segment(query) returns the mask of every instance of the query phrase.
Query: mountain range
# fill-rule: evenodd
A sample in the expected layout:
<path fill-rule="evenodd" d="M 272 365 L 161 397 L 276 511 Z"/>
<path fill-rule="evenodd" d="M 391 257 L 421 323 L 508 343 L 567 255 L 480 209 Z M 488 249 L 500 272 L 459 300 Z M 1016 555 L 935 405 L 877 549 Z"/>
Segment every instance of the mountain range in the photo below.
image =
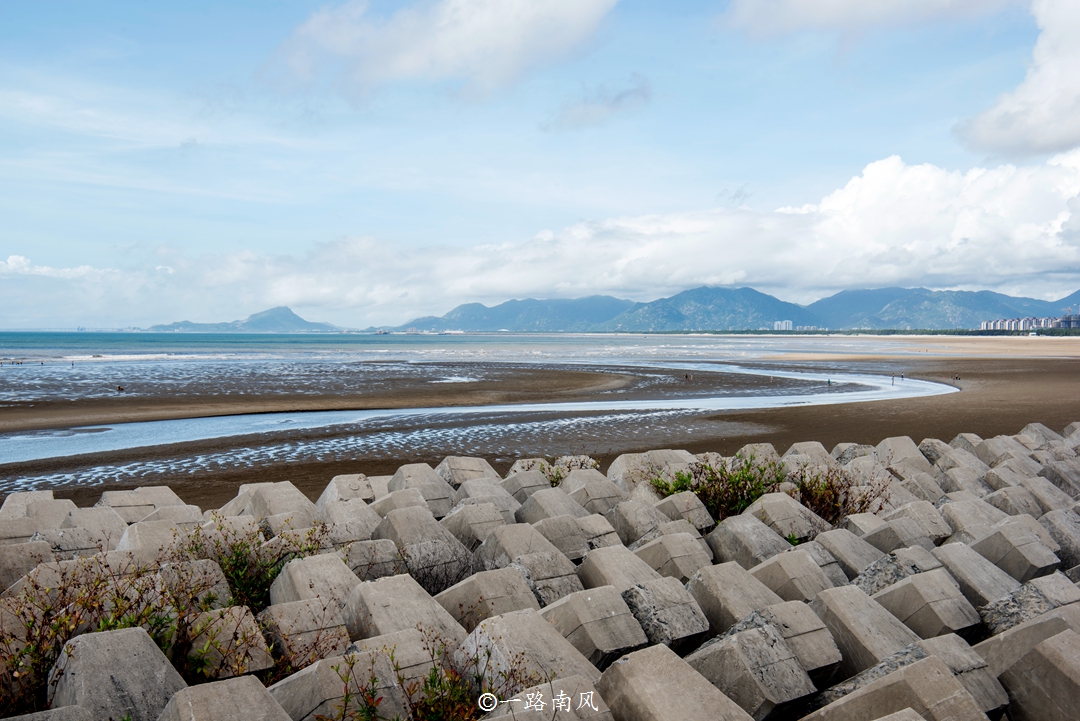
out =
<path fill-rule="evenodd" d="M 189 321 L 182 321 L 166 324 L 151 326 L 148 330 L 158 332 L 240 333 L 249 332 L 333 332 L 344 330 L 331 324 L 307 321 L 296 314 L 289 308 L 283 306 L 256 313 L 243 320 L 217 323 L 197 323 Z"/>
<path fill-rule="evenodd" d="M 750 288 L 700 287 L 645 303 L 598 295 L 575 299 L 512 300 L 490 307 L 477 303 L 462 304 L 441 317 L 424 316 L 397 327 L 385 326 L 379 330 L 418 331 L 615 332 L 709 331 L 772 329 L 775 321 L 791 320 L 793 327 L 841 330 L 939 330 L 979 328 L 981 321 L 1017 317 L 1058 317 L 1073 309 L 1080 313 L 1080 291 L 1052 302 L 985 291 L 934 291 L 923 288 L 887 288 L 844 291 L 802 307 Z M 217 323 L 176 322 L 149 327 L 149 331 L 164 332 L 242 333 L 335 332 L 346 330 L 332 324 L 306 321 L 287 307 L 276 307 L 236 321 Z"/>
<path fill-rule="evenodd" d="M 593 296 L 570 300 L 513 300 L 491 307 L 476 303 L 460 305 L 442 317 L 422 317 L 385 330 L 564 332 L 641 332 L 773 329 L 774 321 L 791 320 L 793 327 L 813 327 L 837 330 L 864 329 L 928 330 L 977 329 L 982 321 L 1016 317 L 1058 317 L 1080 305 L 1080 291 L 1054 302 L 984 291 L 934 291 L 923 288 L 887 288 L 843 291 L 805 306 L 790 303 L 750 288 L 700 287 L 646 303 L 637 303 L 608 296 Z"/>

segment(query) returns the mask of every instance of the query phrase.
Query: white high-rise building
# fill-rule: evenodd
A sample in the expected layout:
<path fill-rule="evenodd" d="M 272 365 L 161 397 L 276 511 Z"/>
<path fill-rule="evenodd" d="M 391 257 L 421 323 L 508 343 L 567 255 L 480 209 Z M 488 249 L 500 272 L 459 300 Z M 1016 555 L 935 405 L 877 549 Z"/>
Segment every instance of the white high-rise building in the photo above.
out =
<path fill-rule="evenodd" d="M 789 320 L 774 321 L 774 331 L 789 331 L 793 330 L 793 322 Z"/>

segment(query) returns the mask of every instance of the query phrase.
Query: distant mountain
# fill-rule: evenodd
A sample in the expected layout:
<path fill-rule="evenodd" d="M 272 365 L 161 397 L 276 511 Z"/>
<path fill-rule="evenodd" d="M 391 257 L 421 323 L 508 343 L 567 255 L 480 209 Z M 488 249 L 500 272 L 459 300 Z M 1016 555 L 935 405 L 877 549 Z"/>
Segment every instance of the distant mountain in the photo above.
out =
<path fill-rule="evenodd" d="M 443 331 L 448 330 L 481 331 L 506 330 L 524 332 L 606 331 L 643 332 L 772 329 L 774 321 L 791 320 L 793 326 L 814 326 L 836 330 L 855 329 L 977 329 L 982 321 L 1001 318 L 1062 316 L 1068 306 L 1080 313 L 1080 291 L 1057 301 L 1049 302 L 985 291 L 934 291 L 923 288 L 886 288 L 843 291 L 804 307 L 749 288 L 719 288 L 701 287 L 646 303 L 636 303 L 607 296 L 595 296 L 571 300 L 512 300 L 490 308 L 478 303 L 461 305 L 441 317 L 420 317 L 393 330 Z"/>
<path fill-rule="evenodd" d="M 491 331 L 506 330 L 524 332 L 569 332 L 590 330 L 595 326 L 611 319 L 635 305 L 632 301 L 598 295 L 578 299 L 524 300 L 511 300 L 490 308 L 478 303 L 472 303 L 458 306 L 442 317 L 424 317 L 413 319 L 398 330 L 412 329 L 427 331 L 461 330 L 466 331 Z"/>
<path fill-rule="evenodd" d="M 1062 316 L 1066 300 L 1049 302 L 985 291 L 933 291 L 922 288 L 884 288 L 882 289 L 843 291 L 808 305 L 807 309 L 821 319 L 822 326 L 839 329 L 865 328 L 870 329 L 933 329 L 978 328 L 982 321 L 1003 318 L 1037 316 Z"/>
<path fill-rule="evenodd" d="M 322 332 L 341 331 L 338 327 L 330 324 L 306 321 L 287 307 L 277 307 L 262 312 L 256 313 L 243 320 L 219 323 L 196 323 L 189 321 L 182 321 L 169 324 L 152 326 L 147 330 L 159 332 L 200 332 L 204 333 L 269 332 L 277 333 L 298 332 Z"/>
<path fill-rule="evenodd" d="M 594 330 L 639 332 L 685 330 L 689 331 L 710 330 L 755 330 L 763 328 L 772 329 L 776 320 L 791 320 L 794 326 L 814 326 L 822 324 L 817 317 L 801 306 L 783 301 L 750 288 L 719 288 L 701 287 L 648 303 L 641 303 L 599 326 Z"/>

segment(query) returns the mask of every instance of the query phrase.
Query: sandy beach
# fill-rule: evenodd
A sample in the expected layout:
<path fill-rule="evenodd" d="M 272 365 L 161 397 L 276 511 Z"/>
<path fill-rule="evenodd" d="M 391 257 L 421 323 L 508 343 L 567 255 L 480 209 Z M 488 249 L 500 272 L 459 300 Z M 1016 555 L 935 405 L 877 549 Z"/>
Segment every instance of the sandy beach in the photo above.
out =
<path fill-rule="evenodd" d="M 486 446 L 473 444 L 502 472 L 522 455 L 589 453 L 605 467 L 620 453 L 668 447 L 731 454 L 747 442 L 771 442 L 782 452 L 793 442 L 817 440 L 829 448 L 841 441 L 875 443 L 888 436 L 935 437 L 948 441 L 960 432 L 973 432 L 985 437 L 1016 431 L 1035 420 L 1056 429 L 1080 418 L 1080 338 L 1027 338 L 885 337 L 875 353 L 776 354 L 755 363 L 762 368 L 871 373 L 901 376 L 955 384 L 961 392 L 928 398 L 714 413 L 673 419 L 668 422 L 642 421 L 633 416 L 603 422 L 594 429 L 540 437 L 523 429 Z M 678 373 L 636 374 L 630 369 L 579 370 L 501 366 L 497 380 L 439 385 L 401 378 L 378 390 L 321 396 L 283 395 L 237 398 L 114 398 L 5 407 L 0 412 L 0 428 L 61 428 L 75 425 L 258 412 L 372 408 L 404 408 L 529 402 L 540 400 L 583 400 L 617 392 L 622 397 L 650 396 L 660 392 L 722 392 L 727 375 L 699 374 L 690 390 Z M 289 480 L 315 499 L 332 476 L 342 473 L 390 474 L 403 462 L 437 463 L 443 455 L 466 454 L 454 444 L 407 444 L 344 458 L 264 463 L 202 471 L 164 471 L 153 481 L 183 489 L 183 498 L 209 509 L 234 496 L 237 485 L 254 481 Z M 80 505 L 92 504 L 104 488 L 78 484 L 78 469 L 103 464 L 132 464 L 218 453 L 233 447 L 263 443 L 257 438 L 232 438 L 124 451 L 101 457 L 58 458 L 0 467 L 3 476 L 67 473 L 73 481 L 56 487 L 57 496 L 73 498 Z M 328 432 L 298 432 L 288 439 L 298 445 L 328 437 Z M 514 438 L 536 452 L 515 455 Z M 149 481 L 110 485 L 109 489 L 149 485 Z M 406 433 L 408 428 L 390 425 L 385 432 Z M 499 420 L 513 426 L 515 418 Z"/>

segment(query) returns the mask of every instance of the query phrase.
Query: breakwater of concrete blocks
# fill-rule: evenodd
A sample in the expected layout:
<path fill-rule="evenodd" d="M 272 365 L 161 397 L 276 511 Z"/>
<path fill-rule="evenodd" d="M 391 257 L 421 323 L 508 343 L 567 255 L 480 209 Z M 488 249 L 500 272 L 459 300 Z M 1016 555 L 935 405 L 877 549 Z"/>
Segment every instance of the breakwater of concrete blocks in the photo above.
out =
<path fill-rule="evenodd" d="M 941 719 L 1076 719 L 1080 694 L 1080 422 L 1058 431 L 1033 423 L 1012 436 L 935 439 L 888 438 L 871 445 L 799 443 L 781 454 L 767 443 L 746 447 L 733 458 L 668 449 L 619 456 L 603 474 L 588 456 L 519 460 L 503 478 L 483 458 L 447 457 L 439 465 L 405 464 L 393 476 L 337 475 L 314 502 L 288 482 L 247 484 L 222 509 L 198 509 L 164 486 L 104 492 L 94 508 L 80 508 L 45 491 L 11 494 L 0 511 L 0 701 L 8 716 L 45 720 L 207 721 L 428 718 L 639 721 Z M 787 475 L 734 506 L 718 506 L 699 484 L 709 469 L 747 467 L 755 462 Z M 875 488 L 859 509 L 825 518 L 799 492 L 797 478 L 844 478 L 843 494 Z"/>

